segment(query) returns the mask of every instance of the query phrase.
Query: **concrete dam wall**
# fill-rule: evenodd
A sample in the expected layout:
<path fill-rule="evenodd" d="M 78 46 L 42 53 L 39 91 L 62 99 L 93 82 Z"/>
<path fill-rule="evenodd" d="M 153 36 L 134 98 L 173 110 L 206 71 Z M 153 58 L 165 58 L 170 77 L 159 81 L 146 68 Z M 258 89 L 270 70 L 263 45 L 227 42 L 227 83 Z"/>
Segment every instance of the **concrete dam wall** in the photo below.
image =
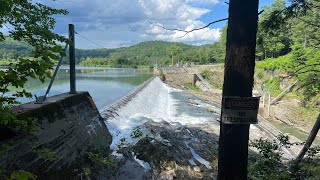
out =
<path fill-rule="evenodd" d="M 76 159 L 86 153 L 88 147 L 98 147 L 108 150 L 112 140 L 112 138 L 89 93 L 87 92 L 78 92 L 78 94 L 62 94 L 48 98 L 48 101 L 43 104 L 36 104 L 33 102 L 14 107 L 12 110 L 17 114 L 18 119 L 37 118 L 36 128 L 39 129 L 32 134 L 26 134 L 13 130 L 14 136 L 1 140 L 0 145 L 3 146 L 9 145 L 6 154 L 0 157 L 0 167 L 6 169 L 20 169 L 32 172 L 42 179 L 48 179 L 52 175 L 53 179 L 63 175 L 63 172 L 74 163 Z M 50 152 L 54 153 L 54 158 L 47 157 L 41 154 Z"/>

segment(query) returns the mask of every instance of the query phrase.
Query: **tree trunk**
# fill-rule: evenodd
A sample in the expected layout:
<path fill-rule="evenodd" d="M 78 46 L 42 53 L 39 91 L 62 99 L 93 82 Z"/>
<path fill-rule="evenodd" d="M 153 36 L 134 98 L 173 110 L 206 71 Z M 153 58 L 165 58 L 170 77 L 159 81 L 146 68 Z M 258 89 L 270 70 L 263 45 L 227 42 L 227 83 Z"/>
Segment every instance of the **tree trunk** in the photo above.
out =
<path fill-rule="evenodd" d="M 319 130 L 320 126 L 320 114 L 319 114 L 317 119 L 309 135 L 307 140 L 299 154 L 296 159 L 295 159 L 293 164 L 296 165 L 298 165 L 301 161 L 308 150 L 311 146 Z"/>
<path fill-rule="evenodd" d="M 225 66 L 224 82 L 223 87 L 223 96 L 229 96 L 252 97 L 252 91 L 254 79 L 255 56 L 258 13 L 258 0 L 249 0 L 245 1 L 239 0 L 229 0 L 229 17 L 227 33 L 227 40 Z M 218 180 L 233 179 L 231 180 L 237 179 L 242 180 L 247 178 L 248 149 L 249 129 L 249 125 L 232 124 L 226 124 L 220 123 L 219 151 L 218 174 Z"/>

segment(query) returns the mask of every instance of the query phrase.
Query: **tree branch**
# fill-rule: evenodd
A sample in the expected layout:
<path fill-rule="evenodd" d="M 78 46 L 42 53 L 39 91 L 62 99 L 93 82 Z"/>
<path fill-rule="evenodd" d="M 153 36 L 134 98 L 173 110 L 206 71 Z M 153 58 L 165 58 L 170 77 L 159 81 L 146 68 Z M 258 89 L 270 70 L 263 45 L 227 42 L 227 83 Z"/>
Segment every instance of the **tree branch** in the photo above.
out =
<path fill-rule="evenodd" d="M 301 72 L 295 73 L 295 75 L 307 73 L 309 72 L 320 73 L 320 70 L 312 69 L 310 70 L 303 71 Z"/>
<path fill-rule="evenodd" d="M 294 72 L 297 73 L 305 68 L 312 66 L 319 66 L 320 64 L 320 63 L 318 63 L 314 64 L 304 65 L 304 66 L 299 68 L 299 69 Z"/>
<path fill-rule="evenodd" d="M 319 80 L 313 80 L 313 81 L 306 83 L 297 88 L 296 91 L 298 91 L 305 87 L 310 85 L 316 82 L 319 82 Z"/>
<path fill-rule="evenodd" d="M 314 26 L 318 28 L 320 28 L 320 25 L 314 23 L 303 19 L 298 17 L 296 18 L 298 19 L 309 25 Z"/>

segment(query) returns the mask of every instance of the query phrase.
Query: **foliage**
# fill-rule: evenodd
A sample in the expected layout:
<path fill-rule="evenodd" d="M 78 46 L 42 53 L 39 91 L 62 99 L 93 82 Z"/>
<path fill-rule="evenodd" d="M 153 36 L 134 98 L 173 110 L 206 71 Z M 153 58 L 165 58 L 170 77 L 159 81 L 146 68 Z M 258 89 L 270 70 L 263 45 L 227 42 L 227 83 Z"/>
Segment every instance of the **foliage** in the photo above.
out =
<path fill-rule="evenodd" d="M 91 169 L 87 167 L 83 167 L 85 168 L 82 168 L 83 174 L 86 176 L 90 176 L 91 172 Z"/>
<path fill-rule="evenodd" d="M 298 90 L 300 90 L 303 96 L 305 101 L 313 102 L 312 99 L 316 99 L 320 92 L 320 51 L 314 48 L 306 48 L 302 45 L 294 45 L 291 53 L 287 55 L 276 58 L 272 58 L 261 61 L 256 64 L 256 67 L 259 68 L 270 71 L 281 70 L 287 73 L 297 79 L 299 85 Z M 271 92 L 275 93 L 279 92 L 278 83 L 274 76 L 272 79 L 267 80 L 267 82 L 271 88 Z"/>
<path fill-rule="evenodd" d="M 88 159 L 93 163 L 106 167 L 113 166 L 113 167 L 117 165 L 117 163 L 111 160 L 109 156 L 108 151 L 104 152 L 100 150 L 94 150 L 96 151 L 91 151 L 87 153 Z"/>
<path fill-rule="evenodd" d="M 294 51 L 293 52 L 293 73 L 296 77 L 298 80 L 300 86 L 299 89 L 303 90 L 303 94 L 305 98 L 306 101 L 308 101 L 313 97 L 317 96 L 320 92 L 320 52 L 318 49 L 310 48 L 306 48 L 301 45 L 297 45 L 293 46 Z"/>
<path fill-rule="evenodd" d="M 280 162 L 281 154 L 279 145 L 277 143 L 269 141 L 270 140 L 262 139 L 257 139 L 259 140 L 254 140 L 250 145 L 250 146 L 257 148 L 259 152 L 264 158 L 273 162 Z"/>
<path fill-rule="evenodd" d="M 22 53 L 18 55 L 12 52 L 8 51 L 8 44 L 2 42 L 2 53 L 4 48 L 6 53 L 2 54 L 2 57 L 9 58 L 17 58 L 15 63 L 10 63 L 6 71 L 0 71 L 0 117 L 1 115 L 0 125 L 14 124 L 15 118 L 12 113 L 8 112 L 11 105 L 17 104 L 16 97 L 31 97 L 30 93 L 25 91 L 23 88 L 29 77 L 34 78 L 38 78 L 42 81 L 50 75 L 46 71 L 52 67 L 54 61 L 58 59 L 58 55 L 64 55 L 61 48 L 56 42 L 68 42 L 65 38 L 56 34 L 51 31 L 54 28 L 55 22 L 53 15 L 62 14 L 67 14 L 67 11 L 60 9 L 51 8 L 40 3 L 33 3 L 32 1 L 24 0 L 11 0 L 1 2 L 0 19 L 0 28 L 6 25 L 9 29 L 9 33 L 7 37 L 0 31 L 0 42 L 7 40 L 6 42 L 11 42 L 9 46 L 15 43 L 19 44 L 12 47 L 18 48 L 16 52 Z M 9 91 L 10 87 L 20 88 L 21 90 L 15 92 L 11 92 L 10 96 L 6 95 Z M 27 58 L 24 56 L 29 56 L 31 55 L 35 58 Z M 31 48 L 33 52 L 28 52 Z"/>
<path fill-rule="evenodd" d="M 285 8 L 285 0 L 275 0 L 271 6 L 266 5 L 263 7 L 264 11 L 260 17 L 259 20 L 257 36 L 257 43 L 256 54 L 259 59 L 259 60 L 264 59 L 270 57 L 274 58 L 285 54 L 289 52 L 290 51 L 290 47 L 291 41 L 290 36 L 288 36 L 290 33 L 289 23 L 284 23 L 280 24 L 278 28 L 274 29 L 266 28 L 265 29 L 264 24 L 270 17 L 270 16 L 274 11 L 278 11 Z"/>
<path fill-rule="evenodd" d="M 258 70 L 256 73 L 257 77 L 260 79 L 262 79 L 264 76 L 264 71 L 262 70 Z"/>
<path fill-rule="evenodd" d="M 173 55 L 174 63 L 178 63 L 178 61 L 183 64 L 193 62 L 197 64 L 205 64 L 219 62 L 224 62 L 225 44 L 218 42 L 211 45 L 195 46 L 178 43 L 159 41 L 150 41 L 141 43 L 128 47 L 112 49 L 94 49 L 90 50 L 76 49 L 76 63 L 83 66 L 97 66 L 120 67 L 154 66 L 157 62 L 160 65 L 168 65 L 172 64 L 172 55 Z M 17 61 L 12 57 L 23 57 L 30 56 L 32 49 L 26 49 L 20 53 L 17 51 L 24 48 L 24 44 L 16 41 L 7 40 L 0 44 L 0 59 L 2 54 L 2 59 L 0 62 L 5 65 L 10 64 L 7 62 L 11 62 L 15 63 Z M 68 64 L 68 56 L 63 59 L 63 64 Z"/>
<path fill-rule="evenodd" d="M 131 138 L 141 138 L 143 135 L 143 133 L 140 129 L 140 127 L 135 127 L 137 128 L 134 128 L 132 133 L 130 135 Z"/>
<path fill-rule="evenodd" d="M 120 139 L 120 144 L 118 146 L 119 150 L 120 149 L 126 146 L 126 138 L 124 137 Z"/>
<path fill-rule="evenodd" d="M 206 79 L 207 79 L 214 74 L 210 69 L 206 69 L 202 72 L 202 76 Z"/>
<path fill-rule="evenodd" d="M 37 179 L 37 175 L 36 177 L 35 175 L 31 173 L 26 171 L 21 170 L 19 171 L 13 172 L 8 179 L 13 180 L 35 180 Z"/>
<path fill-rule="evenodd" d="M 187 83 L 183 84 L 184 87 L 188 89 L 193 91 L 200 92 L 201 90 L 197 87 L 195 86 L 191 83 Z"/>
<path fill-rule="evenodd" d="M 6 59 L 0 64 L 7 64 L 6 71 L 0 70 L 0 126 L 7 126 L 19 130 L 24 133 L 31 133 L 36 131 L 35 124 L 37 120 L 33 118 L 22 118 L 18 119 L 10 110 L 11 106 L 18 104 L 15 98 L 22 97 L 31 97 L 31 93 L 24 90 L 24 85 L 29 78 L 38 78 L 43 82 L 49 75 L 47 72 L 58 59 L 59 55 L 63 57 L 62 47 L 56 43 L 63 42 L 68 42 L 66 38 L 52 32 L 55 25 L 55 20 L 52 16 L 61 14 L 66 15 L 68 11 L 61 9 L 55 9 L 34 1 L 26 0 L 9 0 L 5 1 L 1 1 L 0 16 L 0 29 L 4 30 L 4 25 L 9 31 L 6 35 L 0 31 L 0 55 L 2 59 Z M 7 174 L 11 173 L 8 179 L 37 179 L 32 173 L 22 170 L 14 171 L 6 169 L 3 174 Z M 11 91 L 12 88 L 18 89 L 15 91 Z M 46 151 L 42 154 L 47 154 L 50 152 Z"/>
<path fill-rule="evenodd" d="M 88 147 L 90 148 L 86 150 L 85 155 L 78 158 L 77 162 L 78 164 L 76 170 L 81 169 L 81 173 L 87 177 L 93 176 L 97 173 L 102 169 L 107 171 L 111 169 L 115 170 L 115 169 L 118 164 L 110 158 L 109 153 L 109 149 L 104 147 Z"/>
<path fill-rule="evenodd" d="M 56 153 L 51 150 L 47 148 L 42 148 L 44 149 L 41 149 L 37 151 L 39 158 L 46 159 L 50 161 L 53 161 L 57 159 L 58 158 L 56 154 Z"/>
<path fill-rule="evenodd" d="M 275 76 L 269 79 L 264 82 L 267 88 L 272 95 L 277 96 L 280 92 L 281 94 L 280 84 L 280 80 L 278 76 Z"/>
<path fill-rule="evenodd" d="M 259 68 L 270 71 L 273 71 L 277 69 L 286 71 L 291 70 L 292 66 L 292 62 L 293 54 L 286 54 L 288 55 L 277 57 L 279 58 L 270 58 L 263 60 L 265 61 L 260 61 L 256 63 L 256 67 Z"/>
<path fill-rule="evenodd" d="M 86 58 L 86 60 L 80 62 L 79 65 L 82 66 L 95 66 L 93 67 L 100 66 L 107 66 L 109 65 L 107 60 L 105 59 L 107 58 L 88 58 L 90 57 Z"/>
<path fill-rule="evenodd" d="M 288 163 L 282 162 L 281 157 L 283 153 L 283 147 L 290 148 L 292 145 L 299 144 L 301 145 L 305 143 L 290 143 L 287 135 L 280 134 L 277 138 L 277 141 L 272 141 L 265 139 L 257 139 L 250 143 L 250 145 L 258 150 L 260 156 L 251 156 L 249 159 L 248 173 L 249 179 L 257 180 L 264 179 L 298 179 L 319 178 L 320 164 L 315 162 L 316 156 L 319 155 L 320 149 L 319 147 L 313 147 L 308 150 L 307 156 L 300 166 L 291 169 L 291 162 Z"/>

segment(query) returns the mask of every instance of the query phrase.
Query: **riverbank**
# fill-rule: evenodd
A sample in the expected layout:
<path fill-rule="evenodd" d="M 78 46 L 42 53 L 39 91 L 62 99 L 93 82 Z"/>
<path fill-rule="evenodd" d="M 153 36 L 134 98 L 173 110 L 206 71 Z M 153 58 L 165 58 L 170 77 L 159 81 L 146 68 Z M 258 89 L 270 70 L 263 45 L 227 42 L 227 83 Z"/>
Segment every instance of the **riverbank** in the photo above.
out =
<path fill-rule="evenodd" d="M 296 137 L 301 141 L 305 141 L 307 139 L 308 135 L 311 130 L 315 120 L 319 112 L 314 108 L 307 108 L 302 106 L 303 104 L 301 100 L 296 96 L 294 96 L 294 93 L 290 93 L 284 97 L 276 103 L 270 106 L 270 113 L 267 117 L 267 101 L 265 107 L 261 109 L 260 114 L 273 125 L 280 129 L 283 133 L 287 133 L 292 135 Z M 188 70 L 190 73 L 186 72 L 175 71 L 177 73 L 169 73 L 165 74 L 165 82 L 169 85 L 183 90 L 193 95 L 201 98 L 206 100 L 210 102 L 221 103 L 222 96 L 223 74 L 224 74 L 223 67 L 203 67 L 202 71 L 198 69 Z M 211 84 L 211 89 L 208 91 L 202 91 L 191 85 L 192 79 L 184 78 L 189 76 L 192 77 L 191 73 L 195 72 L 202 74 L 207 82 Z M 265 79 L 259 78 L 257 74 L 262 72 L 257 70 L 254 90 L 254 92 L 261 96 L 262 96 L 261 86 Z M 320 136 L 319 134 L 315 142 L 319 145 L 320 143 Z M 286 88 L 285 81 L 281 87 Z M 267 78 L 271 75 L 264 75 L 263 78 Z M 262 106 L 262 97 L 260 103 Z M 272 99 L 275 97 L 271 97 L 271 101 Z"/>
<path fill-rule="evenodd" d="M 119 165 L 116 171 L 113 175 L 113 179 L 141 179 L 141 177 L 148 179 L 215 179 L 217 172 L 217 162 L 218 146 L 220 109 L 218 104 L 198 97 L 164 83 L 157 77 L 151 81 L 126 103 L 120 100 L 121 106 L 114 105 L 107 109 L 100 111 L 104 118 L 109 130 L 113 137 L 113 141 L 111 145 L 112 153 L 114 159 Z M 266 125 L 262 126 L 252 125 L 250 129 L 250 142 L 262 138 L 266 138 L 271 141 L 276 139 L 277 132 L 267 127 L 268 131 L 265 130 Z M 290 160 L 297 154 L 297 150 L 295 147 L 291 149 L 284 149 L 283 160 Z M 254 148 L 250 147 L 250 154 L 254 156 L 259 152 Z"/>

